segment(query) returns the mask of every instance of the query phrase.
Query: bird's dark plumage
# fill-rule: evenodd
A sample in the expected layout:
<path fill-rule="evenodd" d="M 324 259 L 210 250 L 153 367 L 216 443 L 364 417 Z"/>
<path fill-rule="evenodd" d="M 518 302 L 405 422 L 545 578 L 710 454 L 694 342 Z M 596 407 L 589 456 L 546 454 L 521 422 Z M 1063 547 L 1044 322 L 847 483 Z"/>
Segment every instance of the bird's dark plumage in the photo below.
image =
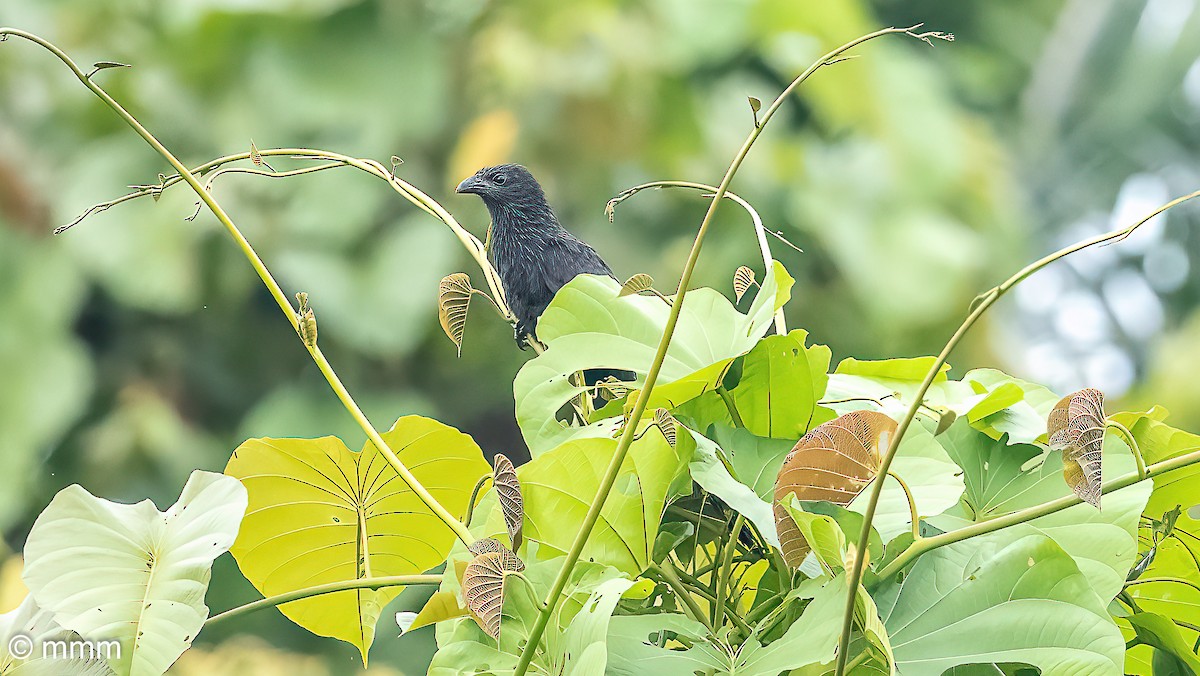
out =
<path fill-rule="evenodd" d="M 579 274 L 614 276 L 610 268 L 592 248 L 563 228 L 551 209 L 539 184 L 525 167 L 515 164 L 506 164 L 482 169 L 458 185 L 456 192 L 477 194 L 488 208 L 492 221 L 491 258 L 500 278 L 507 301 L 517 320 L 516 339 L 523 350 L 525 335 L 536 337 L 536 322 L 560 288 Z"/>

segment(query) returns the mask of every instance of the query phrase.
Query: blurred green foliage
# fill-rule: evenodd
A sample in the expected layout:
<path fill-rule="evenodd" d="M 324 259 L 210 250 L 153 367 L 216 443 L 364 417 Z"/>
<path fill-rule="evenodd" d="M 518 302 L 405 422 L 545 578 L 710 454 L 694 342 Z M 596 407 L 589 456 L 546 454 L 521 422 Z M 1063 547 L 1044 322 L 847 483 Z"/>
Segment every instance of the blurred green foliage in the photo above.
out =
<path fill-rule="evenodd" d="M 481 237 L 488 221 L 480 204 L 453 196 L 453 184 L 482 164 L 510 160 L 528 164 L 543 183 L 565 224 L 597 247 L 621 277 L 647 271 L 666 289 L 674 283 L 705 204 L 685 192 L 647 193 L 620 207 L 611 226 L 602 212 L 606 199 L 630 185 L 663 177 L 716 182 L 752 122 L 747 96 L 767 100 L 824 50 L 882 25 L 918 23 L 957 34 L 957 42 L 933 49 L 912 41 L 878 41 L 807 82 L 756 148 L 732 188 L 759 208 L 767 225 L 806 251 L 773 242 L 775 252 L 797 279 L 788 317 L 842 359 L 922 355 L 939 349 L 973 297 L 1036 254 L 1140 215 L 1164 200 L 1200 187 L 1200 9 L 1193 0 L 1022 0 L 984 3 L 751 0 L 576 0 L 225 0 L 92 2 L 85 0 L 4 0 L 0 21 L 46 36 L 82 63 L 110 59 L 135 65 L 96 76 L 184 161 L 195 164 L 249 147 L 318 147 L 372 158 L 403 157 L 400 174 L 441 201 Z M 51 494 L 74 481 L 110 499 L 170 501 L 191 468 L 219 469 L 246 436 L 340 436 L 353 448 L 363 441 L 250 270 L 208 214 L 186 223 L 195 199 L 184 190 L 119 206 L 56 238 L 49 231 L 132 184 L 151 183 L 167 166 L 46 54 L 11 40 L 0 47 L 0 530 L 15 549 Z M 471 263 L 445 228 L 360 173 L 342 170 L 280 181 L 233 176 L 219 182 L 215 192 L 289 291 L 306 290 L 320 319 L 322 347 L 377 427 L 410 412 L 430 415 L 470 433 L 487 452 L 526 453 L 514 420 L 511 380 L 527 355 L 512 348 L 510 329 L 481 310 L 470 317 L 461 359 L 436 325 L 436 282 Z M 1048 380 L 1063 392 L 1088 384 L 1165 405 L 1181 428 L 1200 429 L 1200 395 L 1191 378 L 1200 315 L 1187 319 L 1200 296 L 1198 212 L 1186 208 L 1121 245 L 1090 252 L 1035 279 L 951 360 L 962 367 L 994 365 Z M 261 613 L 235 628 L 206 633 L 179 669 L 204 674 L 203 660 L 281 663 L 283 652 L 326 652 L 327 663 L 297 656 L 286 673 L 347 673 L 354 651 L 331 642 L 315 642 L 274 613 Z M 728 290 L 734 268 L 759 260 L 746 214 L 728 204 L 719 213 L 695 283 Z M 396 640 L 381 627 L 375 663 L 419 674 L 432 651 L 432 631 Z M 252 597 L 248 583 L 215 586 L 208 603 L 219 610 Z M 259 633 L 272 648 L 248 639 L 203 650 L 231 633 Z M 225 557 L 214 579 L 241 580 Z M 416 605 L 409 592 L 391 608 Z"/>

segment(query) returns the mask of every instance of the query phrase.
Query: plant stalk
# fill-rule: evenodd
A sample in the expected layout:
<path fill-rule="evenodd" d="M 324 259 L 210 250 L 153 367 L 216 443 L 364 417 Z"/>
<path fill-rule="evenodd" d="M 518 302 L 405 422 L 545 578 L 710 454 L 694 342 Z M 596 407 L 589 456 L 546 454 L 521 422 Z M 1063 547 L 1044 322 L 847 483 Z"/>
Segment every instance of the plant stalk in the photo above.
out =
<path fill-rule="evenodd" d="M 547 608 L 536 619 L 515 669 L 514 676 L 524 676 L 544 633 L 550 617 L 590 534 L 615 481 L 646 408 L 666 355 L 706 234 L 716 210 L 723 200 L 736 173 L 766 124 L 796 88 L 821 67 L 837 59 L 839 55 L 867 41 L 892 33 L 905 33 L 927 41 L 930 35 L 917 35 L 912 32 L 916 27 L 906 28 L 887 28 L 860 37 L 826 54 L 797 77 L 769 106 L 735 155 L 713 197 L 703 218 L 683 270 L 675 300 L 672 306 L 655 356 L 597 493 L 559 572 L 547 596 Z"/>
<path fill-rule="evenodd" d="M 938 548 L 1036 519 L 1083 503 L 1082 499 L 1073 494 L 1038 505 L 959 529 L 916 541 L 879 572 L 879 579 L 886 579 L 894 575 L 923 554 Z M 1200 462 L 1200 449 L 1154 464 L 1146 468 L 1145 476 L 1139 471 L 1102 484 L 1102 494 L 1108 494 L 1150 478 Z M 1127 586 L 1163 579 L 1137 580 Z"/>
<path fill-rule="evenodd" d="M 405 575 L 401 576 L 391 576 L 371 577 L 330 583 L 276 595 L 233 608 L 208 618 L 204 623 L 206 627 L 262 609 L 277 606 L 306 598 L 349 590 L 362 589 L 378 589 L 386 587 L 420 585 L 439 585 L 442 581 L 442 575 Z"/>

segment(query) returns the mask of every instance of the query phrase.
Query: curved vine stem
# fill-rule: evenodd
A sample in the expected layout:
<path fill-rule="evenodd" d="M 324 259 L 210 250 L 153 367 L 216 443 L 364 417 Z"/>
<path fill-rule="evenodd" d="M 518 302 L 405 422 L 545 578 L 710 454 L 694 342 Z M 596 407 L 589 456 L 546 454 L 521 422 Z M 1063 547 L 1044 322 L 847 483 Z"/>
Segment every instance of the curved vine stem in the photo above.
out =
<path fill-rule="evenodd" d="M 201 176 L 218 169 L 205 185 L 205 190 L 211 191 L 212 184 L 218 174 L 236 172 L 280 178 L 343 166 L 354 168 L 386 181 L 395 191 L 411 203 L 447 225 L 482 271 L 491 292 L 489 298 L 508 322 L 514 321 L 508 308 L 498 274 L 487 259 L 486 245 L 459 224 L 441 205 L 426 194 L 385 168 L 375 160 L 355 158 L 331 151 L 303 148 L 277 148 L 256 150 L 259 157 L 276 156 L 300 160 L 329 160 L 326 164 L 289 171 L 266 171 L 248 168 L 222 169 L 227 164 L 252 159 L 255 153 L 249 151 L 222 156 L 191 169 L 192 175 Z M 80 223 L 88 217 L 130 200 L 160 194 L 165 190 L 185 180 L 182 174 L 177 173 L 170 176 L 160 176 L 160 184 L 133 186 L 134 192 L 91 206 L 71 222 L 54 230 L 55 234 L 60 234 Z"/>
<path fill-rule="evenodd" d="M 887 473 L 901 441 L 924 402 L 924 397 L 952 351 L 986 311 L 1003 295 L 1025 279 L 1053 262 L 1084 249 L 1111 242 L 1119 242 L 1151 219 L 1180 204 L 1200 196 L 1200 191 L 1195 191 L 1164 204 L 1132 225 L 1093 237 L 1073 244 L 1031 263 L 1002 283 L 977 297 L 968 316 L 952 336 L 934 361 L 916 392 L 883 457 L 878 472 L 879 476 Z M 843 676 L 851 637 L 857 593 L 864 573 L 865 557 L 858 557 L 848 572 L 849 591 L 844 611 L 835 672 L 836 676 Z M 869 543 L 870 532 L 882 489 L 882 482 L 877 482 L 872 486 L 864 514 L 864 519 L 858 542 L 858 551 L 865 551 Z M 917 544 L 925 548 L 933 538 L 929 538 Z"/>
<path fill-rule="evenodd" d="M 893 478 L 901 487 L 906 497 L 910 513 L 911 525 L 911 533 L 915 541 L 921 539 L 919 521 L 919 515 L 913 494 L 905 481 L 895 472 L 889 471 L 886 476 Z"/>
<path fill-rule="evenodd" d="M 103 89 L 97 85 L 61 50 L 51 43 L 33 34 L 14 28 L 0 27 L 0 37 L 10 35 L 30 41 L 49 51 L 67 66 L 79 80 L 119 116 L 161 156 L 169 163 L 223 225 L 242 251 L 293 328 L 298 331 L 297 314 L 290 301 L 256 252 L 222 207 L 203 186 L 195 175 L 135 118 Z M 431 511 L 467 545 L 475 540 L 464 524 L 446 510 L 408 469 L 369 421 L 349 393 L 315 342 L 302 341 L 314 361 L 342 404 L 396 471 L 405 483 Z M 371 171 L 370 166 L 384 172 L 382 165 L 369 160 L 358 160 L 342 156 L 342 162 Z M 427 208 L 435 212 L 440 208 L 443 221 L 452 222 L 453 218 L 431 199 Z M 409 187 L 414 192 L 409 195 L 420 202 L 416 189 Z M 407 186 L 403 181 L 395 179 L 393 184 Z M 161 183 L 166 184 L 165 176 Z"/>
<path fill-rule="evenodd" d="M 1122 424 L 1114 420 L 1106 420 L 1106 426 L 1116 431 L 1122 436 L 1133 453 L 1138 473 L 1144 479 L 1147 475 L 1147 466 L 1140 448 L 1133 434 Z"/>
<path fill-rule="evenodd" d="M 763 113 L 734 157 L 716 190 L 701 223 L 682 272 L 675 301 L 670 310 L 655 356 L 598 490 L 547 596 L 546 609 L 537 616 L 514 672 L 514 676 L 524 676 L 540 643 L 552 613 L 614 484 L 650 398 L 666 356 L 705 237 L 715 212 L 727 193 L 730 183 L 767 123 L 796 88 L 822 67 L 836 61 L 841 54 L 863 43 L 888 34 L 904 34 L 928 42 L 932 39 L 953 39 L 941 33 L 914 33 L 919 25 L 907 28 L 886 28 L 857 38 L 824 55 L 790 83 Z"/>
<path fill-rule="evenodd" d="M 706 192 L 705 197 L 715 197 L 718 188 L 707 184 L 686 181 L 665 180 L 645 183 L 626 189 L 609 200 L 606 206 L 606 211 L 611 221 L 617 205 L 644 190 L 667 188 L 686 188 Z M 736 194 L 726 191 L 724 197 L 740 205 L 751 217 L 765 268 L 764 274 L 771 274 L 774 261 L 766 236 L 767 232 L 757 211 L 745 200 Z M 782 308 L 775 312 L 774 318 L 776 333 L 782 335 L 787 333 L 786 322 Z"/>
<path fill-rule="evenodd" d="M 405 575 L 403 576 L 386 576 L 362 578 L 325 584 L 272 596 L 239 606 L 210 617 L 203 624 L 207 627 L 255 611 L 303 599 L 342 591 L 360 589 L 378 589 L 386 587 L 420 585 L 439 585 L 442 581 L 442 575 Z"/>
<path fill-rule="evenodd" d="M 911 545 L 879 572 L 879 579 L 887 579 L 924 554 L 938 548 L 1039 518 L 1083 503 L 1082 499 L 1072 494 L 1051 501 L 969 526 L 935 536 L 924 538 Z M 1108 494 L 1150 478 L 1164 474 L 1200 462 L 1200 449 L 1148 466 L 1145 473 L 1135 472 L 1102 484 L 1102 494 Z M 1148 581 L 1142 580 L 1135 583 Z"/>

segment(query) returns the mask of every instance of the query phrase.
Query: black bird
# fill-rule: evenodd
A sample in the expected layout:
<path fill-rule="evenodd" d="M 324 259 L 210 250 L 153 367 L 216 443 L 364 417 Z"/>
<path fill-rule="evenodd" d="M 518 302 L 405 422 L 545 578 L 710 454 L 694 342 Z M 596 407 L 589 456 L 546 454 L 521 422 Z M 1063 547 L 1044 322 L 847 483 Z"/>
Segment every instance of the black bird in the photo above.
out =
<path fill-rule="evenodd" d="M 536 339 L 536 322 L 559 289 L 579 274 L 592 274 L 614 277 L 613 272 L 592 247 L 575 237 L 560 224 L 547 201 L 541 187 L 527 168 L 517 164 L 505 164 L 481 169 L 458 185 L 456 193 L 478 194 L 488 208 L 492 221 L 490 254 L 509 305 L 517 320 L 514 337 L 521 349 L 526 349 L 525 336 Z"/>

